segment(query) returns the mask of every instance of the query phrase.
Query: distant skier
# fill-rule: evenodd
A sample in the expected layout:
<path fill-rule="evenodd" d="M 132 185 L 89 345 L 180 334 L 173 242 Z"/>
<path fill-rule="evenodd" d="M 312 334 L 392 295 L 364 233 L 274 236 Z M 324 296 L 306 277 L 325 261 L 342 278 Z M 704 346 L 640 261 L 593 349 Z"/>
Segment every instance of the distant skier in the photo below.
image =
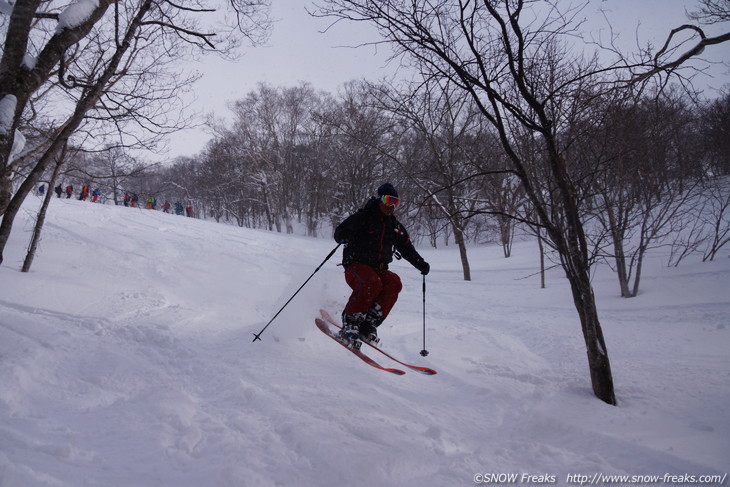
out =
<path fill-rule="evenodd" d="M 69 199 L 72 197 L 74 190 L 73 185 L 69 185 L 66 187 L 66 191 L 67 199 Z"/>
<path fill-rule="evenodd" d="M 97 202 L 98 198 L 100 195 L 100 190 L 97 188 L 95 188 L 92 193 L 92 202 Z"/>
<path fill-rule="evenodd" d="M 55 192 L 56 193 L 58 198 L 61 198 L 61 196 L 63 193 L 63 189 L 61 183 L 54 188 Z"/>
<path fill-rule="evenodd" d="M 38 192 L 40 196 L 44 196 L 45 192 L 45 185 L 43 184 L 41 184 L 38 189 Z"/>
<path fill-rule="evenodd" d="M 130 194 L 127 192 L 126 191 L 123 199 L 123 203 L 125 207 L 128 207 L 132 198 Z"/>
<path fill-rule="evenodd" d="M 182 215 L 183 213 L 183 207 L 182 203 L 178 201 L 178 202 L 175 203 L 175 214 L 178 215 Z"/>
<path fill-rule="evenodd" d="M 377 334 L 377 328 L 387 317 L 395 303 L 402 288 L 401 280 L 398 275 L 388 270 L 388 264 L 392 262 L 395 250 L 425 276 L 430 272 L 430 266 L 415 249 L 405 228 L 393 215 L 395 208 L 401 203 L 397 191 L 391 183 L 385 183 L 378 188 L 377 195 L 371 198 L 364 207 L 346 219 L 335 229 L 334 237 L 337 242 L 345 244 L 342 261 L 345 271 L 345 280 L 352 289 L 352 293 L 342 313 L 343 327 L 340 333 L 342 337 L 352 342 L 355 348 L 359 347 L 359 339 L 375 344 L 379 341 Z"/>

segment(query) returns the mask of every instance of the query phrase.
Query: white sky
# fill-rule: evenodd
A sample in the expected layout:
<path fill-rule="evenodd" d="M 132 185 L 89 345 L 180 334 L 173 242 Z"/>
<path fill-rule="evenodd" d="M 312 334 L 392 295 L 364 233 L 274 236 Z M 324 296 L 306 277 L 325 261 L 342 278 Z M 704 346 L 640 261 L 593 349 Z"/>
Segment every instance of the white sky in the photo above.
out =
<path fill-rule="evenodd" d="M 279 20 L 275 23 L 267 47 L 248 47 L 243 57 L 236 63 L 223 61 L 211 55 L 199 69 L 204 75 L 195 88 L 197 100 L 192 107 L 198 112 L 213 112 L 220 117 L 227 116 L 227 104 L 244 96 L 262 81 L 274 86 L 293 86 L 307 81 L 315 88 L 335 93 L 342 84 L 350 80 L 364 78 L 374 81 L 393 74 L 398 70 L 395 62 L 388 63 L 389 51 L 387 46 L 348 47 L 379 39 L 373 27 L 360 23 L 340 23 L 325 33 L 320 33 L 330 24 L 329 20 L 309 17 L 304 6 L 311 6 L 312 0 L 273 0 L 272 18 Z M 605 28 L 599 9 L 604 10 L 628 47 L 635 46 L 637 37 L 643 44 L 650 41 L 656 46 L 661 46 L 670 30 L 686 22 L 685 9 L 694 10 L 697 0 L 591 0 L 583 15 Z M 194 155 L 201 151 L 210 137 L 204 128 L 180 132 L 171 138 L 169 157 Z M 705 79 L 710 89 L 718 89 L 730 82 L 730 74 L 727 65 L 713 68 L 716 79 Z M 707 49 L 703 56 L 710 60 L 730 63 L 730 50 L 726 44 Z"/>

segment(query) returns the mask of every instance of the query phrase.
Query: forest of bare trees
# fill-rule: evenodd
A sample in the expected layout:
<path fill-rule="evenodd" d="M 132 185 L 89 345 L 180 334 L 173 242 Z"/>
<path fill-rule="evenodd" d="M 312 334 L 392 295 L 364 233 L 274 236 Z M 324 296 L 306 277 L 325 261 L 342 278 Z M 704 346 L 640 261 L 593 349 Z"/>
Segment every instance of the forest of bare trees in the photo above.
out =
<path fill-rule="evenodd" d="M 174 59 L 214 48 L 210 29 L 197 21 L 209 5 L 201 0 L 187 7 L 164 1 L 116 2 L 99 0 L 85 22 L 57 30 L 51 2 L 18 0 L 10 17 L 1 16 L 6 36 L 0 74 L 0 107 L 12 102 L 12 117 L 0 117 L 0 260 L 14 217 L 28 193 L 40 183 L 90 184 L 103 190 L 103 200 L 119 205 L 125 191 L 194 207 L 196 216 L 243 227 L 329 238 L 332 226 L 364 203 L 382 181 L 394 183 L 405 200 L 399 214 L 422 244 L 458 246 L 465 281 L 471 279 L 467 244 L 497 242 L 509 258 L 515 237 L 536 237 L 549 260 L 563 268 L 572 290 L 586 344 L 594 392 L 605 402 L 615 404 L 610 368 L 593 295 L 591 272 L 594 265 L 605 264 L 615 270 L 619 295 L 630 298 L 639 295 L 643 258 L 648 250 L 660 246 L 669 249 L 668 265 L 677 265 L 691 253 L 712 261 L 730 238 L 730 92 L 710 98 L 695 92 L 682 66 L 705 49 L 730 39 L 730 34 L 707 36 L 701 26 L 729 20 L 726 2 L 707 0 L 689 17 L 695 22 L 669 32 L 665 45 L 629 54 L 601 45 L 602 55 L 586 56 L 568 48 L 576 38 L 573 12 L 560 12 L 552 3 L 522 0 L 426 2 L 326 0 L 315 14 L 339 21 L 371 22 L 402 61 L 421 75 L 415 82 L 395 84 L 353 80 L 331 94 L 309 85 L 283 86 L 264 84 L 232 101 L 230 122 L 210 122 L 214 135 L 202 152 L 157 166 L 133 156 L 132 148 L 148 147 L 188 122 L 173 110 L 179 95 L 193 80 L 174 77 Z M 265 35 L 267 1 L 223 1 L 238 14 L 236 27 L 245 39 Z M 40 46 L 35 65 L 24 57 L 26 44 Z M 680 43 L 673 41 L 683 31 L 694 36 Z M 51 114 L 50 107 L 66 107 L 65 115 Z M 19 150 L 15 134 L 21 135 L 25 146 Z"/>
<path fill-rule="evenodd" d="M 328 237 L 333 223 L 363 204 L 380 181 L 393 181 L 405 195 L 403 212 L 420 240 L 433 246 L 456 245 L 463 250 L 464 279 L 470 279 L 465 243 L 497 242 L 504 247 L 506 258 L 515 235 L 533 235 L 537 227 L 521 184 L 508 170 L 508 162 L 494 134 L 480 120 L 472 103 L 446 90 L 409 97 L 387 86 L 352 82 L 337 95 L 315 91 L 311 86 L 277 87 L 263 85 L 234 104 L 236 120 L 230 127 L 220 127 L 204 152 L 193 157 L 179 159 L 170 166 L 147 171 L 120 186 L 156 196 L 162 201 L 194 203 L 197 215 L 245 227 Z M 582 213 L 588 224 L 592 260 L 607 264 L 616 270 L 621 296 L 635 296 L 639 290 L 641 257 L 651 246 L 675 246 L 673 265 L 686 250 L 716 255 L 717 245 L 727 241 L 727 200 L 728 152 L 720 155 L 724 142 L 716 143 L 730 123 L 730 96 L 697 105 L 689 102 L 678 92 L 664 92 L 656 96 L 591 99 L 592 109 L 583 111 L 569 128 L 575 141 L 565 158 L 587 183 L 580 186 Z M 707 202 L 700 212 L 695 203 L 701 196 L 715 195 L 713 208 Z M 687 232 L 688 222 L 704 221 L 703 229 Z M 519 142 L 524 151 L 531 153 L 531 139 Z M 691 244 L 681 245 L 681 239 L 691 239 Z"/>

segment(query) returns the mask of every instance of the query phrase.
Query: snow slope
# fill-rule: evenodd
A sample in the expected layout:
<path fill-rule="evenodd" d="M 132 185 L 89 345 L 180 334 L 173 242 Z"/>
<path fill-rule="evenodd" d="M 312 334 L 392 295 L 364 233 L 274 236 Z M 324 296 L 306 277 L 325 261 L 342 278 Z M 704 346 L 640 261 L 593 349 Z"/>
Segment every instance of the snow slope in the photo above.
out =
<path fill-rule="evenodd" d="M 16 225 L 0 274 L 0 486 L 465 486 L 497 479 L 488 475 L 532 474 L 562 486 L 584 475 L 713 475 L 726 476 L 730 462 L 730 329 L 730 261 L 725 252 L 714 263 L 688 261 L 678 268 L 666 268 L 663 254 L 649 255 L 640 298 L 619 299 L 616 278 L 605 268 L 599 269 L 595 283 L 619 401 L 618 407 L 607 406 L 592 395 L 580 329 L 567 285 L 558 268 L 549 273 L 547 289 L 539 289 L 537 244 L 517 243 L 512 258 L 504 260 L 498 247 L 470 248 L 473 282 L 462 281 L 457 249 L 422 249 L 433 270 L 427 279 L 427 358 L 422 358 L 421 275 L 402 261 L 393 266 L 405 282 L 400 301 L 381 331 L 385 348 L 406 361 L 435 368 L 440 374 L 431 377 L 409 372 L 400 378 L 368 367 L 320 333 L 312 322 L 321 306 L 337 314 L 348 293 L 335 254 L 255 344 L 252 339 L 330 251 L 334 242 L 251 230 L 146 210 L 53 199 L 38 256 L 30 273 L 19 272 L 38 200 L 32 197 Z"/>

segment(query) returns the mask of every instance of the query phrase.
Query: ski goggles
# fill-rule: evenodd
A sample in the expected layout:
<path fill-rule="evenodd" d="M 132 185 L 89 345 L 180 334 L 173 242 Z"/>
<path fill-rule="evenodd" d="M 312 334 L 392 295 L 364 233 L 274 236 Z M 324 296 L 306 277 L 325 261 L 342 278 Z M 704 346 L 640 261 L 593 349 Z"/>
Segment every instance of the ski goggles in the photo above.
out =
<path fill-rule="evenodd" d="M 390 207 L 397 208 L 399 205 L 401 201 L 398 197 L 390 195 L 382 195 L 381 200 L 385 205 Z"/>

